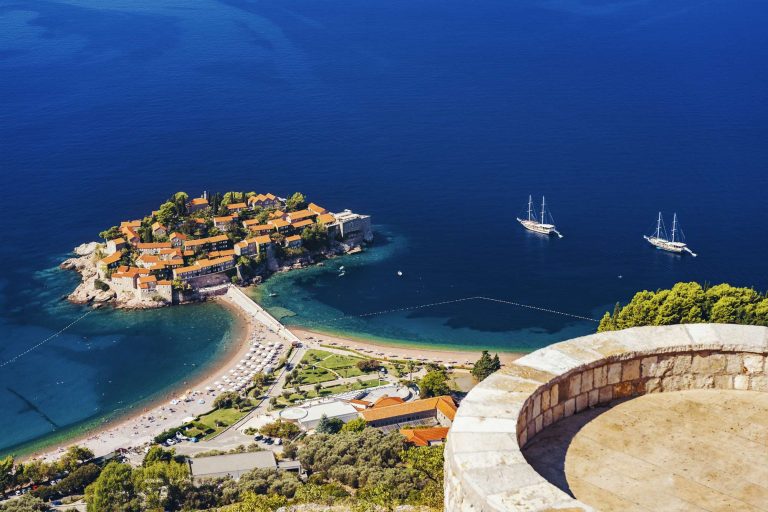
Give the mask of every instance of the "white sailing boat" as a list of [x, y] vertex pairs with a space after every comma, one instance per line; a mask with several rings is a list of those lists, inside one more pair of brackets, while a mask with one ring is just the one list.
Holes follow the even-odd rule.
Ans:
[[[556, 234], [560, 239], [564, 236], [558, 232], [554, 224], [546, 222], [547, 216], [545, 199], [543, 196], [542, 199], [540, 222], [533, 207], [532, 196], [529, 195], [528, 209], [527, 214], [527, 219], [522, 219], [518, 217], [517, 220], [522, 226], [531, 231], [547, 235]], [[548, 216], [551, 220], [551, 215]]]
[[698, 255], [689, 249], [685, 242], [682, 241], [683, 237], [682, 232], [679, 228], [676, 213], [673, 216], [673, 223], [671, 232], [671, 236], [668, 240], [667, 234], [665, 229], [661, 212], [658, 213], [657, 227], [654, 233], [650, 236], [646, 235], [644, 237], [650, 244], [661, 250], [679, 254], [686, 252], [695, 257]]

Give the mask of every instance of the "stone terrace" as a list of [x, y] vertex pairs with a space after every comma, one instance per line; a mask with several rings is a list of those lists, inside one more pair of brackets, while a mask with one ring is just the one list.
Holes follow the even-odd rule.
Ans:
[[691, 325], [637, 328], [588, 336], [553, 345], [528, 355], [487, 379], [470, 392], [460, 406], [447, 442], [445, 468], [445, 511], [590, 511], [596, 509], [579, 501], [543, 477], [526, 460], [521, 450], [545, 428], [577, 413], [620, 400], [651, 393], [700, 389], [768, 391], [766, 356], [768, 352], [768, 327], [697, 324]]

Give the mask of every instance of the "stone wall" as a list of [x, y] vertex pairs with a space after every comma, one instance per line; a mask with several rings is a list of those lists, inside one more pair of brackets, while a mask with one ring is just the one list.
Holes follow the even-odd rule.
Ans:
[[447, 442], [445, 468], [445, 511], [546, 511], [553, 510], [586, 511], [592, 508], [576, 500], [547, 481], [526, 462], [521, 450], [534, 436], [553, 423], [590, 407], [647, 393], [693, 389], [730, 389], [768, 392], [768, 327], [697, 324], [695, 325], [637, 328], [588, 336], [556, 344], [528, 355], [487, 379], [470, 392], [461, 404]]

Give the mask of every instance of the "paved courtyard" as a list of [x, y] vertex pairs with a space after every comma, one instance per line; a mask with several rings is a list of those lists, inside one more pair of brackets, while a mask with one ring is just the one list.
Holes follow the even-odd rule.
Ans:
[[603, 512], [620, 511], [709, 511], [768, 511], [768, 393], [744, 391], [700, 390], [650, 394], [620, 403], [610, 408], [598, 408], [575, 415], [545, 429], [525, 449], [526, 458], [537, 471], [559, 487], [583, 502]]

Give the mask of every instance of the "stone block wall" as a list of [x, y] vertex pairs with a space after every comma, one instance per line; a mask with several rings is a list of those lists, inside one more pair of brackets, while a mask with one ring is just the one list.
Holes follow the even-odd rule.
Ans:
[[450, 512], [461, 511], [543, 511], [566, 510], [573, 512], [593, 510], [548, 482], [528, 464], [521, 450], [537, 434], [555, 422], [591, 407], [648, 393], [694, 389], [727, 389], [768, 392], [768, 327], [707, 324], [637, 328], [583, 337], [550, 346], [530, 354], [487, 379], [470, 392], [461, 403], [447, 441], [445, 460], [445, 511]]
[[536, 390], [526, 401], [518, 418], [517, 431], [519, 446], [523, 448], [533, 436], [553, 423], [589, 408], [616, 400], [638, 396], [648, 393], [694, 389], [709, 389], [748, 390], [768, 392], [768, 374], [766, 368], [766, 356], [761, 354], [706, 351], [695, 352], [667, 353], [614, 361], [606, 359], [556, 378]]

